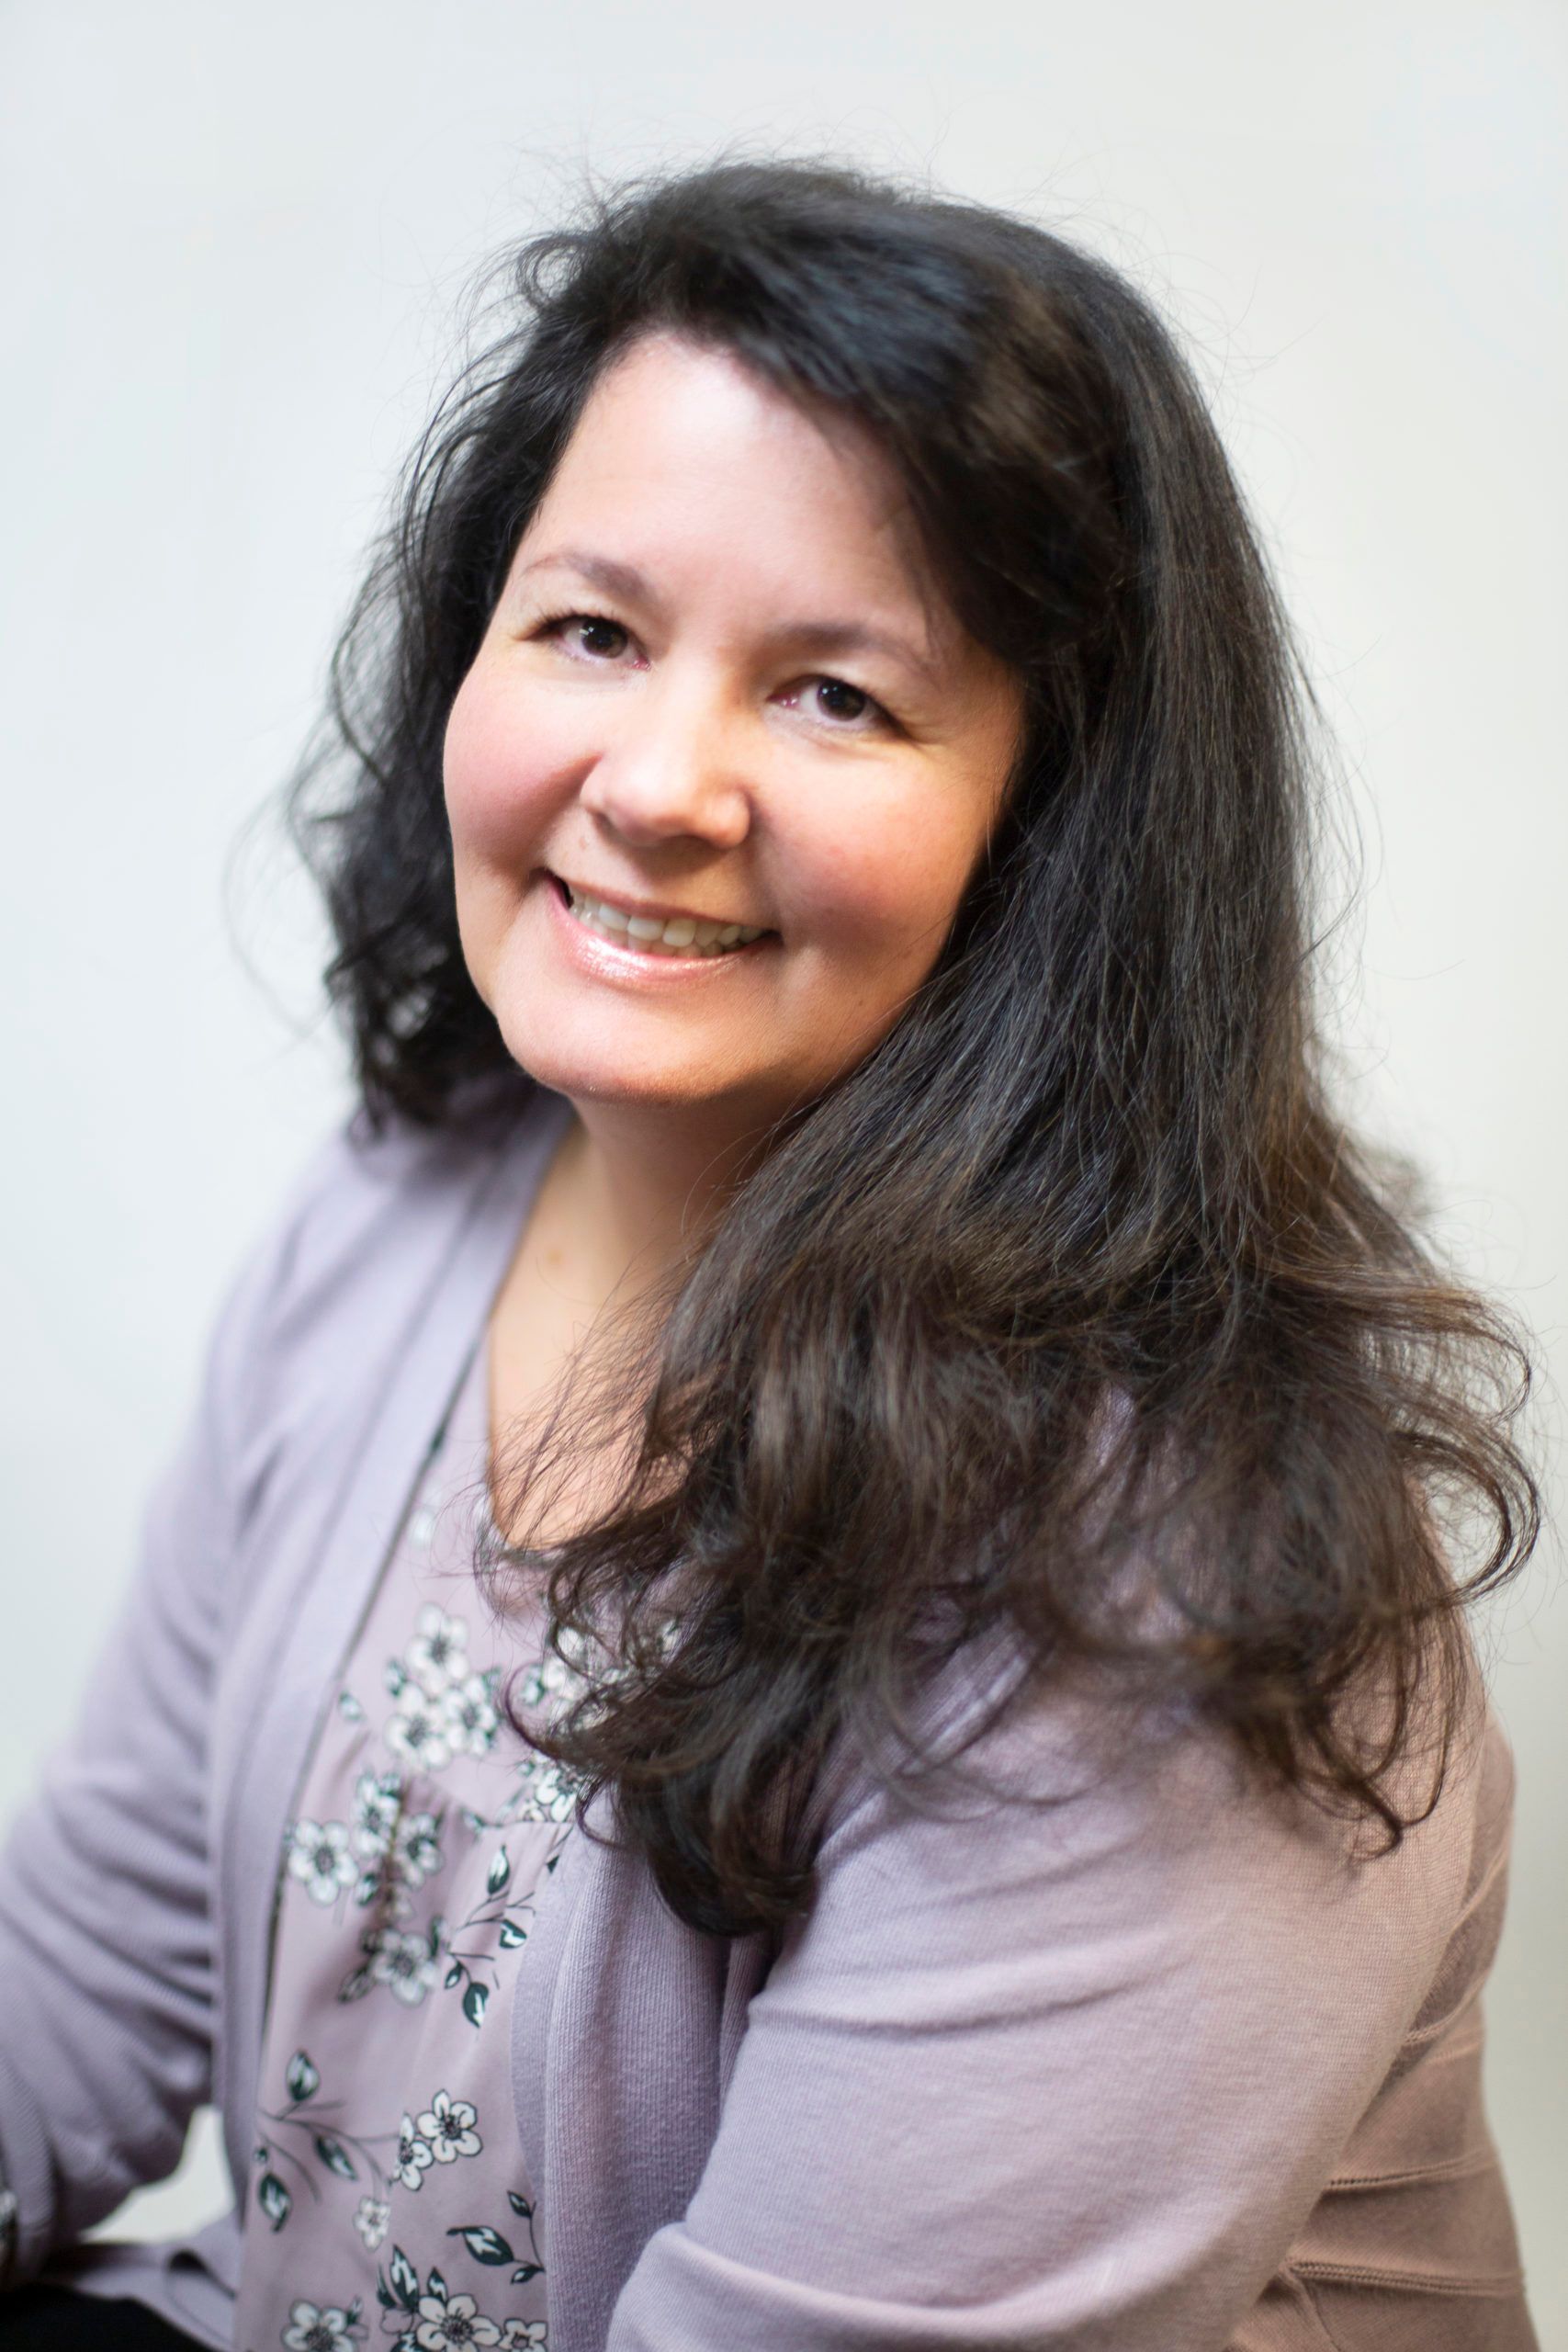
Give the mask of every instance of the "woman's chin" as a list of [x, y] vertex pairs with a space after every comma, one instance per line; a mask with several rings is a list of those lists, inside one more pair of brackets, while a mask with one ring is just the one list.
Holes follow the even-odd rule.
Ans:
[[694, 1067], [688, 1062], [632, 1050], [617, 1052], [602, 1044], [594, 1050], [572, 1050], [532, 1023], [513, 1031], [502, 1023], [502, 1036], [514, 1060], [535, 1080], [578, 1104], [618, 1104], [665, 1112], [689, 1111], [695, 1119], [719, 1111], [752, 1091], [744, 1082], [723, 1081], [710, 1064]]

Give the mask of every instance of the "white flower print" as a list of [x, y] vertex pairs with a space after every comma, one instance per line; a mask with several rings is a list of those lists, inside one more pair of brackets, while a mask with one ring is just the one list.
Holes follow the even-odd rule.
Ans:
[[408, 2007], [421, 2004], [435, 1983], [436, 1966], [427, 1934], [405, 1932], [390, 1927], [380, 1931], [366, 1948], [372, 1952], [369, 1967], [370, 1981], [387, 1985]]
[[367, 1908], [380, 1901], [382, 1909], [379, 1915], [384, 1919], [400, 1920], [406, 1917], [412, 1908], [412, 1901], [405, 1889], [393, 1879], [390, 1883], [386, 1881], [382, 1863], [373, 1862], [365, 1867], [355, 1889], [355, 1903], [359, 1907]]
[[525, 1821], [567, 1821], [575, 1812], [577, 1794], [576, 1783], [556, 1762], [535, 1755], [518, 1763], [516, 1769], [520, 1784], [511, 1810], [511, 1817]]
[[434, 1771], [444, 1769], [451, 1758], [448, 1720], [440, 1703], [412, 1680], [405, 1683], [398, 1694], [393, 1713], [388, 1719], [383, 1735], [389, 1747], [407, 1758], [411, 1765]]
[[287, 2352], [339, 2352], [355, 2341], [355, 2324], [348, 2311], [336, 2307], [321, 2307], [311, 2301], [298, 2300], [290, 2307], [289, 2323], [282, 2332], [281, 2341]]
[[465, 1679], [470, 1671], [467, 1656], [468, 1628], [465, 1620], [446, 1614], [439, 1607], [429, 1603], [420, 1610], [416, 1632], [404, 1652], [408, 1674], [432, 1697], [439, 1697], [449, 1686]]
[[401, 1801], [401, 1781], [396, 1773], [364, 1773], [357, 1778], [355, 1792], [353, 1835], [354, 1847], [361, 1856], [374, 1860], [386, 1853], [398, 1822]]
[[520, 1703], [526, 1708], [541, 1708], [548, 1699], [564, 1702], [573, 1695], [579, 1679], [564, 1660], [551, 1654], [520, 1675], [516, 1687]]
[[[416, 1888], [444, 1866], [437, 1817], [429, 1812], [403, 1813], [403, 1785], [397, 1773], [361, 1774], [355, 1782], [353, 1831], [354, 1845], [365, 1860], [355, 1896], [360, 1905], [368, 1905], [380, 1894], [390, 1893], [393, 1916], [403, 1917], [410, 1908], [405, 1889]], [[382, 1884], [389, 1855], [392, 1887]]]
[[354, 2225], [368, 2251], [375, 2251], [382, 2242], [389, 2217], [390, 2208], [389, 2203], [367, 2195], [361, 2199], [354, 2217]]
[[303, 1883], [311, 1900], [321, 1905], [330, 1905], [355, 1882], [358, 1869], [349, 1849], [349, 1833], [345, 1825], [335, 1821], [321, 1824], [305, 1818], [295, 1823], [288, 1835], [288, 1873]]
[[445, 2088], [434, 2093], [430, 2109], [419, 2116], [417, 2125], [418, 2132], [428, 2143], [434, 2161], [444, 2164], [452, 2162], [460, 2156], [472, 2156], [481, 2153], [482, 2142], [473, 2127], [477, 2120], [475, 2107], [462, 2100], [453, 2101]]
[[504, 2324], [501, 2343], [504, 2352], [519, 2352], [519, 2347], [543, 2347], [547, 2344], [547, 2322], [513, 2319]]
[[400, 1820], [394, 1839], [393, 1860], [398, 1877], [409, 1887], [417, 1887], [444, 1866], [434, 1815], [424, 1812], [414, 1815], [406, 1815]]
[[501, 2342], [501, 2331], [495, 2322], [477, 2312], [473, 2297], [459, 2292], [443, 2300], [433, 2295], [420, 2298], [415, 2340], [422, 2352], [465, 2352], [468, 2346], [493, 2346]]
[[412, 2116], [405, 2112], [401, 2119], [392, 2169], [395, 2179], [405, 2190], [417, 2191], [421, 2186], [423, 2172], [429, 2168], [434, 2160], [430, 2145], [417, 2135]]
[[499, 1719], [485, 1676], [476, 1672], [448, 1688], [443, 1695], [446, 1736], [453, 1752], [482, 1757], [494, 1746]]
[[540, 1707], [552, 1701], [551, 1714], [557, 1713], [581, 1693], [592, 1660], [592, 1646], [587, 1637], [570, 1628], [561, 1628], [559, 1640], [518, 1678], [517, 1690], [523, 1706]]

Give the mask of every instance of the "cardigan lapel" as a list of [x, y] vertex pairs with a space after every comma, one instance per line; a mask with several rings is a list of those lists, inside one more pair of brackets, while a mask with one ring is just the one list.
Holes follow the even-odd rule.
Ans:
[[[565, 1098], [539, 1090], [499, 1148], [481, 1152], [473, 1170], [437, 1181], [427, 1198], [396, 1199], [368, 1268], [333, 1297], [319, 1340], [349, 1399], [331, 1435], [335, 1488], [307, 1471], [290, 1482], [285, 1462], [276, 1508], [264, 1511], [247, 1546], [246, 1569], [264, 1586], [235, 1647], [225, 1680], [239, 1699], [251, 1701], [243, 1723], [229, 1724], [215, 1771], [216, 1917], [221, 1924], [223, 2012], [218, 2027], [214, 2088], [238, 2199], [245, 2193], [263, 2033], [279, 1864], [286, 1825], [334, 1669], [375, 1588], [420, 1464], [503, 1278], [530, 1204], [571, 1110]], [[303, 1352], [309, 1335], [289, 1342]]]
[[[602, 2352], [615, 2301], [647, 2237], [684, 2211], [716, 2131], [721, 2090], [716, 2059], [730, 1946], [685, 1926], [661, 1903], [642, 1856], [581, 1833], [564, 1848], [548, 1902], [540, 1902], [517, 1975], [513, 2011], [513, 2086], [518, 2129], [539, 2210], [552, 2352]], [[611, 1824], [601, 1802], [590, 1821], [603, 1838]]]
[[773, 1940], [761, 1932], [729, 1939], [703, 1934], [677, 1917], [662, 1901], [644, 1856], [615, 1841], [613, 1804], [604, 1792], [590, 1805], [585, 1830], [565, 1845], [520, 1957], [512, 2012], [511, 2065], [518, 2135], [535, 2194], [547, 2287], [550, 2352], [603, 2352], [615, 2302], [648, 2239], [685, 2212], [710, 2152], [750, 1999], [768, 1973]]

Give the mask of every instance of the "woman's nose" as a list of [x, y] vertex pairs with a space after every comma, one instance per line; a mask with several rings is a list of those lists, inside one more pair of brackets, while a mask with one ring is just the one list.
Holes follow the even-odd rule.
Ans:
[[674, 688], [662, 681], [647, 685], [604, 741], [579, 795], [583, 805], [629, 842], [642, 845], [678, 836], [694, 837], [715, 846], [733, 847], [745, 838], [751, 820], [750, 796], [739, 763], [733, 713], [727, 714], [715, 693]]

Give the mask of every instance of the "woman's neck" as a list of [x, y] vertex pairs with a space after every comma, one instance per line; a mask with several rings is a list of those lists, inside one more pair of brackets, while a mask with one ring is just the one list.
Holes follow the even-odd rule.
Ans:
[[713, 1129], [694, 1123], [688, 1110], [661, 1113], [644, 1104], [579, 1103], [548, 1173], [558, 1232], [569, 1233], [580, 1285], [595, 1303], [633, 1298], [656, 1286], [694, 1250], [747, 1166], [746, 1137], [716, 1138]]
[[[548, 1424], [574, 1362], [604, 1316], [636, 1311], [693, 1252], [742, 1165], [739, 1152], [716, 1153], [710, 1140], [698, 1147], [691, 1125], [616, 1105], [588, 1104], [568, 1124], [545, 1172], [506, 1278], [493, 1304], [489, 1330], [490, 1419], [493, 1444], [515, 1464], [527, 1462], [530, 1448]], [[592, 1520], [606, 1506], [619, 1473], [617, 1463], [583, 1428], [572, 1440], [572, 1457], [542, 1517], [525, 1521], [506, 1466], [492, 1472], [492, 1512], [514, 1541], [548, 1544]]]

